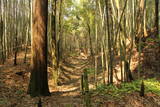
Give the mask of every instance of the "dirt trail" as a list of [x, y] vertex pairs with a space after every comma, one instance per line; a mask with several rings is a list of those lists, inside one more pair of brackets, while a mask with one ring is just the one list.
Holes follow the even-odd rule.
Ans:
[[[83, 57], [69, 57], [62, 63], [61, 68], [61, 73], [59, 81], [59, 86], [57, 86], [57, 88], [53, 87], [53, 82], [52, 84], [51, 78], [49, 78], [49, 84], [51, 95], [46, 97], [41, 97], [42, 101], [42, 107], [84, 107], [83, 102], [83, 97], [81, 96], [80, 89], [80, 79], [84, 68], [88, 68], [90, 64], [89, 63], [88, 59], [83, 59]], [[18, 66], [13, 66], [13, 59], [9, 59], [4, 65], [0, 65], [0, 107], [36, 107], [39, 98], [38, 97], [34, 98], [32, 98], [27, 94], [26, 93], [28, 85], [29, 79], [29, 64], [30, 60], [28, 59], [26, 64], [23, 63], [24, 52], [23, 54], [19, 54], [17, 62], [18, 62]], [[92, 107], [159, 107], [159, 102], [159, 97], [152, 94], [148, 95], [147, 94], [145, 98], [140, 98], [138, 93], [132, 93], [128, 95], [123, 99], [119, 100], [117, 100], [105, 99], [103, 96], [93, 95], [91, 99], [92, 101]], [[23, 76], [21, 75], [17, 75], [16, 72], [25, 72]], [[50, 71], [49, 73], [49, 77], [53, 77], [52, 76]]]
[[[26, 91], [28, 86], [29, 78], [29, 74], [28, 70], [30, 61], [28, 60], [27, 64], [23, 64], [23, 53], [18, 56], [18, 61], [17, 59], [18, 64], [17, 66], [13, 66], [13, 59], [9, 59], [4, 65], [0, 65], [0, 107], [12, 107], [10, 106], [17, 107], [35, 107], [37, 103], [38, 99], [39, 98], [31, 98], [28, 94], [27, 96]], [[47, 97], [42, 97], [43, 106], [46, 107], [71, 107], [69, 106], [78, 107], [83, 107], [83, 101], [80, 92], [80, 82], [81, 74], [83, 73], [83, 69], [87, 66], [88, 62], [87, 59], [83, 59], [80, 57], [70, 57], [62, 64], [61, 69], [61, 73], [59, 81], [59, 85], [57, 88], [53, 87], [51, 82], [49, 82], [50, 88], [51, 96]], [[25, 72], [23, 76], [15, 74], [17, 73], [15, 72]]]
[[[61, 71], [59, 82], [59, 86], [57, 86], [57, 90], [59, 91], [54, 90], [54, 87], [52, 91], [52, 86], [50, 89], [52, 93], [52, 96], [55, 97], [55, 101], [53, 102], [57, 103], [55, 105], [59, 105], [60, 107], [66, 105], [71, 105], [77, 107], [78, 107], [82, 106], [83, 102], [80, 91], [80, 84], [81, 76], [85, 67], [87, 67], [88, 63], [87, 59], [83, 59], [80, 57], [75, 57], [73, 58], [68, 58], [61, 67], [62, 73]], [[51, 104], [53, 105], [55, 104]]]

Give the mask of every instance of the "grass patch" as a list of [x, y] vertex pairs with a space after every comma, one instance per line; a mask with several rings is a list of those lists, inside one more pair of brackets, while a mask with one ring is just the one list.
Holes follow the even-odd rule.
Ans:
[[77, 53], [71, 53], [70, 56], [73, 57], [77, 56], [79, 54]]
[[24, 91], [22, 90], [17, 90], [16, 93], [18, 95], [20, 95], [24, 93]]
[[[92, 90], [92, 92], [97, 94], [99, 95], [108, 96], [112, 98], [120, 98], [124, 96], [126, 94], [134, 92], [139, 92], [140, 90], [142, 80], [135, 80], [135, 81], [128, 83], [122, 83], [122, 84], [118, 86], [114, 85], [98, 85], [97, 89], [96, 90]], [[155, 94], [160, 96], [160, 82], [158, 81], [154, 78], [152, 79], [148, 79], [144, 80], [145, 89], [145, 93], [151, 92]]]
[[94, 68], [86, 68], [85, 71], [87, 71], [88, 74], [94, 74], [95, 70]]
[[145, 80], [146, 90], [146, 92], [151, 92], [160, 96], [160, 82], [158, 81], [154, 78], [153, 79], [149, 79]]
[[7, 104], [7, 100], [2, 98], [0, 98], [0, 105], [3, 104]]

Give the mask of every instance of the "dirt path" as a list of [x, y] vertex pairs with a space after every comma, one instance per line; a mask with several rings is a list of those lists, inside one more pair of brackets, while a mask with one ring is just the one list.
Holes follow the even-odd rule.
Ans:
[[[88, 60], [89, 59], [83, 59], [83, 57], [68, 57], [63, 63], [61, 67], [61, 73], [59, 81], [59, 86], [57, 86], [57, 88], [53, 87], [52, 78], [49, 78], [49, 84], [51, 95], [52, 96], [45, 97], [41, 97], [42, 101], [42, 107], [84, 107], [83, 102], [83, 97], [81, 96], [80, 89], [80, 79], [84, 68], [89, 67]], [[0, 65], [0, 107], [37, 107], [38, 97], [34, 98], [31, 98], [27, 93], [26, 95], [29, 79], [29, 75], [30, 73], [28, 72], [29, 64], [30, 60], [28, 59], [26, 64], [23, 63], [23, 60], [24, 54], [20, 54], [18, 57], [18, 64], [17, 66], [13, 66], [13, 59], [9, 59], [4, 65]], [[159, 97], [154, 95], [155, 94], [148, 94], [143, 98], [139, 97], [139, 93], [133, 93], [126, 95], [125, 99], [117, 100], [106, 99], [102, 96], [94, 95], [93, 94], [91, 99], [92, 101], [92, 107], [159, 107]], [[16, 73], [18, 72], [25, 72], [23, 76], [21, 75], [17, 75]], [[51, 77], [50, 72], [49, 73], [49, 77]]]
[[[35, 107], [37, 104], [38, 98], [31, 98], [28, 94], [27, 96], [26, 91], [28, 86], [29, 78], [29, 74], [28, 70], [30, 61], [28, 60], [27, 64], [23, 64], [23, 54], [18, 55], [18, 64], [17, 66], [13, 66], [13, 59], [9, 59], [4, 65], [0, 65], [0, 107]], [[55, 87], [52, 87], [52, 83], [50, 82], [49, 81], [51, 96], [47, 97], [42, 97], [42, 102], [43, 107], [71, 107], [69, 106], [78, 107], [83, 107], [83, 101], [80, 92], [80, 82], [81, 74], [83, 73], [83, 69], [86, 67], [88, 62], [87, 59], [83, 59], [80, 57], [70, 57], [62, 64], [61, 69], [61, 73], [59, 81], [59, 85], [55, 90]], [[15, 72], [25, 72], [23, 76], [15, 74], [17, 73]]]
[[61, 67], [62, 72], [61, 73], [59, 81], [59, 86], [57, 88], [58, 91], [52, 90], [52, 88], [51, 87], [52, 96], [55, 97], [55, 100], [53, 104], [51, 105], [58, 105], [64, 107], [62, 106], [69, 105], [67, 106], [71, 105], [77, 107], [78, 107], [82, 106], [83, 102], [80, 91], [80, 84], [81, 76], [85, 67], [87, 67], [88, 62], [87, 59], [83, 59], [80, 57], [76, 57], [72, 58], [68, 58]]

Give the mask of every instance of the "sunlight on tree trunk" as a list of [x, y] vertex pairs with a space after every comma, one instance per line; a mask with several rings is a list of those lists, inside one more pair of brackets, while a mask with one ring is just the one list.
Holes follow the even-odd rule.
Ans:
[[34, 97], [37, 96], [46, 96], [50, 95], [48, 84], [47, 69], [47, 27], [48, 9], [48, 0], [34, 0], [33, 2], [32, 25], [32, 51], [31, 68], [31, 72], [30, 81], [28, 89], [28, 93], [32, 96]]

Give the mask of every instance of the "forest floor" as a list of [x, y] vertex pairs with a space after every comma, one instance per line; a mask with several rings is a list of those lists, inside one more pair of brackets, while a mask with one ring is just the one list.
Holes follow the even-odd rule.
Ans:
[[[77, 56], [75, 57], [70, 57], [66, 58], [66, 59], [61, 66], [61, 70], [63, 71], [60, 76], [59, 82], [59, 86], [55, 87], [53, 84], [52, 79], [52, 73], [50, 67], [49, 70], [49, 84], [51, 95], [52, 96], [45, 97], [41, 97], [42, 101], [42, 107], [84, 107], [83, 96], [81, 95], [80, 88], [80, 84], [81, 76], [83, 72], [84, 68], [90, 67], [88, 59], [81, 56]], [[29, 74], [29, 71], [30, 55], [28, 55], [27, 63], [25, 64], [23, 63], [24, 53], [19, 53], [17, 63], [18, 63], [15, 67], [13, 64], [13, 58], [8, 59], [5, 63], [4, 65], [0, 65], [0, 107], [36, 107], [38, 102], [39, 97], [33, 98], [26, 94], [28, 85], [30, 72]], [[103, 96], [96, 94], [91, 95], [91, 102], [93, 102], [91, 107], [160, 107], [160, 96], [158, 96], [152, 93], [146, 93], [145, 97], [140, 97], [138, 92], [134, 92], [129, 94], [125, 94], [123, 98], [119, 99], [114, 99], [106, 98]], [[25, 72], [21, 75], [17, 75], [16, 73], [19, 72]], [[153, 73], [155, 72], [152, 72], [151, 76], [156, 76], [158, 75]], [[145, 71], [144, 76], [148, 75]]]
[[[29, 57], [26, 64], [23, 63], [23, 61], [24, 53], [19, 53], [18, 57], [17, 58], [17, 64], [15, 67], [13, 64], [13, 58], [8, 59], [5, 63], [4, 65], [0, 65], [0, 107], [36, 107], [39, 99], [38, 97], [34, 98], [32, 98], [26, 93], [27, 91], [30, 73], [29, 72], [30, 55], [27, 57]], [[66, 59], [66, 62], [61, 66], [61, 70], [63, 70], [63, 71], [60, 76], [59, 82], [59, 86], [55, 87], [53, 84], [52, 79], [52, 73], [50, 68], [48, 69], [49, 73], [48, 74], [49, 80], [49, 84], [51, 95], [51, 96], [41, 98], [43, 107], [69, 107], [74, 105], [74, 107], [83, 107], [83, 102], [82, 97], [80, 91], [80, 85], [81, 75], [83, 70], [87, 65], [87, 59], [86, 59], [79, 57], [71, 58], [71, 57]], [[17, 75], [18, 72], [23, 72], [23, 74], [21, 75]]]

